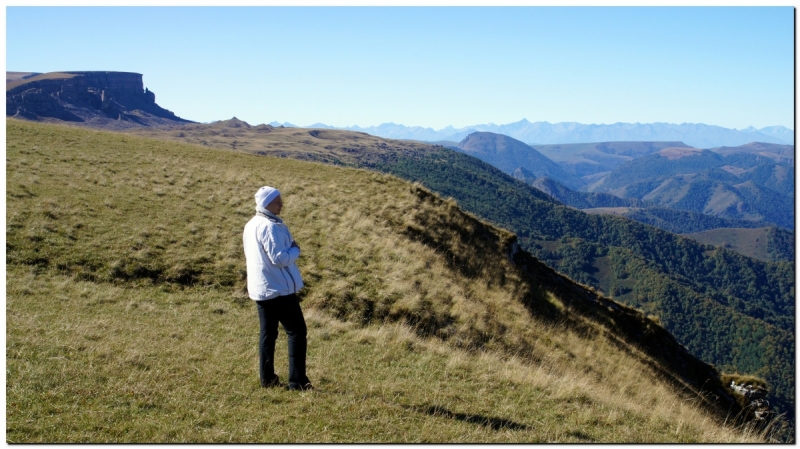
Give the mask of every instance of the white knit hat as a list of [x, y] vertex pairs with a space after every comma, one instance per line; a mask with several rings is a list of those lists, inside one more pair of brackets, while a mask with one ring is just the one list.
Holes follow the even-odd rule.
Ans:
[[281, 193], [276, 189], [269, 186], [262, 186], [255, 194], [255, 199], [256, 205], [265, 208]]

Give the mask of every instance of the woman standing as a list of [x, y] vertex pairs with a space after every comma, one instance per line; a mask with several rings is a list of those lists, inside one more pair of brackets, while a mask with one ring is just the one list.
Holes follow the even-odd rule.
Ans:
[[283, 205], [280, 192], [273, 187], [263, 186], [255, 194], [257, 214], [245, 225], [243, 236], [244, 250], [247, 263], [247, 284], [249, 297], [256, 302], [260, 324], [259, 353], [259, 373], [262, 387], [281, 386], [279, 378], [274, 371], [274, 356], [275, 344], [278, 334], [278, 322], [282, 325], [288, 336], [289, 381], [286, 388], [290, 390], [309, 390], [313, 388], [306, 374], [307, 330], [297, 294], [303, 287], [303, 281], [296, 264], [301, 252], [284, 222], [279, 218]]

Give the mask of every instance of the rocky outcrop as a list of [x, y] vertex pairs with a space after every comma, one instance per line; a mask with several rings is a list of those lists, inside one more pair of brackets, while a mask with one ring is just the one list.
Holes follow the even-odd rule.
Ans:
[[768, 393], [766, 389], [760, 386], [756, 385], [742, 383], [738, 385], [735, 381], [731, 381], [730, 387], [735, 393], [745, 398], [744, 404], [747, 410], [753, 413], [754, 419], [759, 420], [764, 420], [775, 414], [770, 408], [769, 401], [765, 399]]
[[11, 116], [33, 120], [56, 120], [117, 128], [190, 123], [156, 104], [154, 93], [144, 88], [141, 74], [128, 72], [59, 72], [43, 74], [7, 84], [7, 116]]

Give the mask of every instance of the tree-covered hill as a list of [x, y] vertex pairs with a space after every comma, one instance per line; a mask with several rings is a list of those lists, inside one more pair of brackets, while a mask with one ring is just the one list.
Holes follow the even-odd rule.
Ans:
[[642, 157], [622, 164], [609, 174], [602, 183], [593, 187], [593, 191], [603, 191], [608, 192], [617, 190], [627, 185], [633, 184], [656, 178], [679, 174], [696, 173], [723, 166], [724, 164], [722, 157], [708, 150], [702, 150], [686, 149], [682, 157], [667, 157], [657, 153]]
[[789, 229], [794, 228], [794, 187], [793, 166], [766, 156], [747, 153], [733, 153], [721, 155], [708, 150], [682, 150], [684, 154], [665, 154], [669, 149], [621, 164], [601, 180], [589, 185], [589, 191], [610, 193], [625, 198], [642, 200], [651, 204], [672, 209], [702, 213], [728, 219], [770, 223]]
[[679, 234], [691, 233], [723, 228], [755, 228], [769, 225], [769, 223], [736, 219], [728, 219], [691, 211], [684, 211], [660, 207], [648, 207], [639, 209], [633, 209], [621, 215], [627, 218], [654, 226], [660, 229]]
[[[769, 226], [770, 222], [727, 218], [706, 214], [701, 212], [680, 210], [659, 206], [649, 201], [640, 200], [636, 198], [623, 198], [605, 193], [574, 191], [552, 179], [540, 178], [530, 181], [523, 177], [524, 180], [534, 187], [545, 192], [566, 205], [577, 208], [589, 213], [610, 213], [618, 215], [668, 231], [680, 234], [693, 233], [722, 228], [755, 228]], [[515, 173], [516, 179], [521, 178]]]
[[570, 189], [558, 181], [544, 177], [540, 177], [529, 183], [532, 186], [552, 196], [567, 205], [580, 209], [607, 207], [642, 207], [645, 203], [637, 199], [628, 199], [605, 193], [589, 192], [581, 192]]
[[504, 172], [510, 174], [520, 167], [524, 168], [537, 177], [546, 177], [553, 178], [575, 190], [586, 183], [578, 177], [566, 171], [557, 164], [533, 148], [520, 141], [504, 135], [487, 132], [475, 132], [464, 138], [457, 146], [457, 150], [473, 156], [498, 168]]

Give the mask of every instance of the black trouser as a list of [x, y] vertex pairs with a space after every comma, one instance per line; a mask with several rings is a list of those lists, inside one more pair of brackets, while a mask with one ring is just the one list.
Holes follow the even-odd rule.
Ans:
[[297, 295], [292, 294], [266, 300], [256, 301], [260, 325], [259, 352], [259, 369], [261, 383], [264, 387], [276, 378], [274, 371], [274, 359], [275, 343], [278, 336], [278, 323], [281, 323], [288, 337], [289, 384], [306, 385], [309, 381], [306, 375], [307, 329]]

